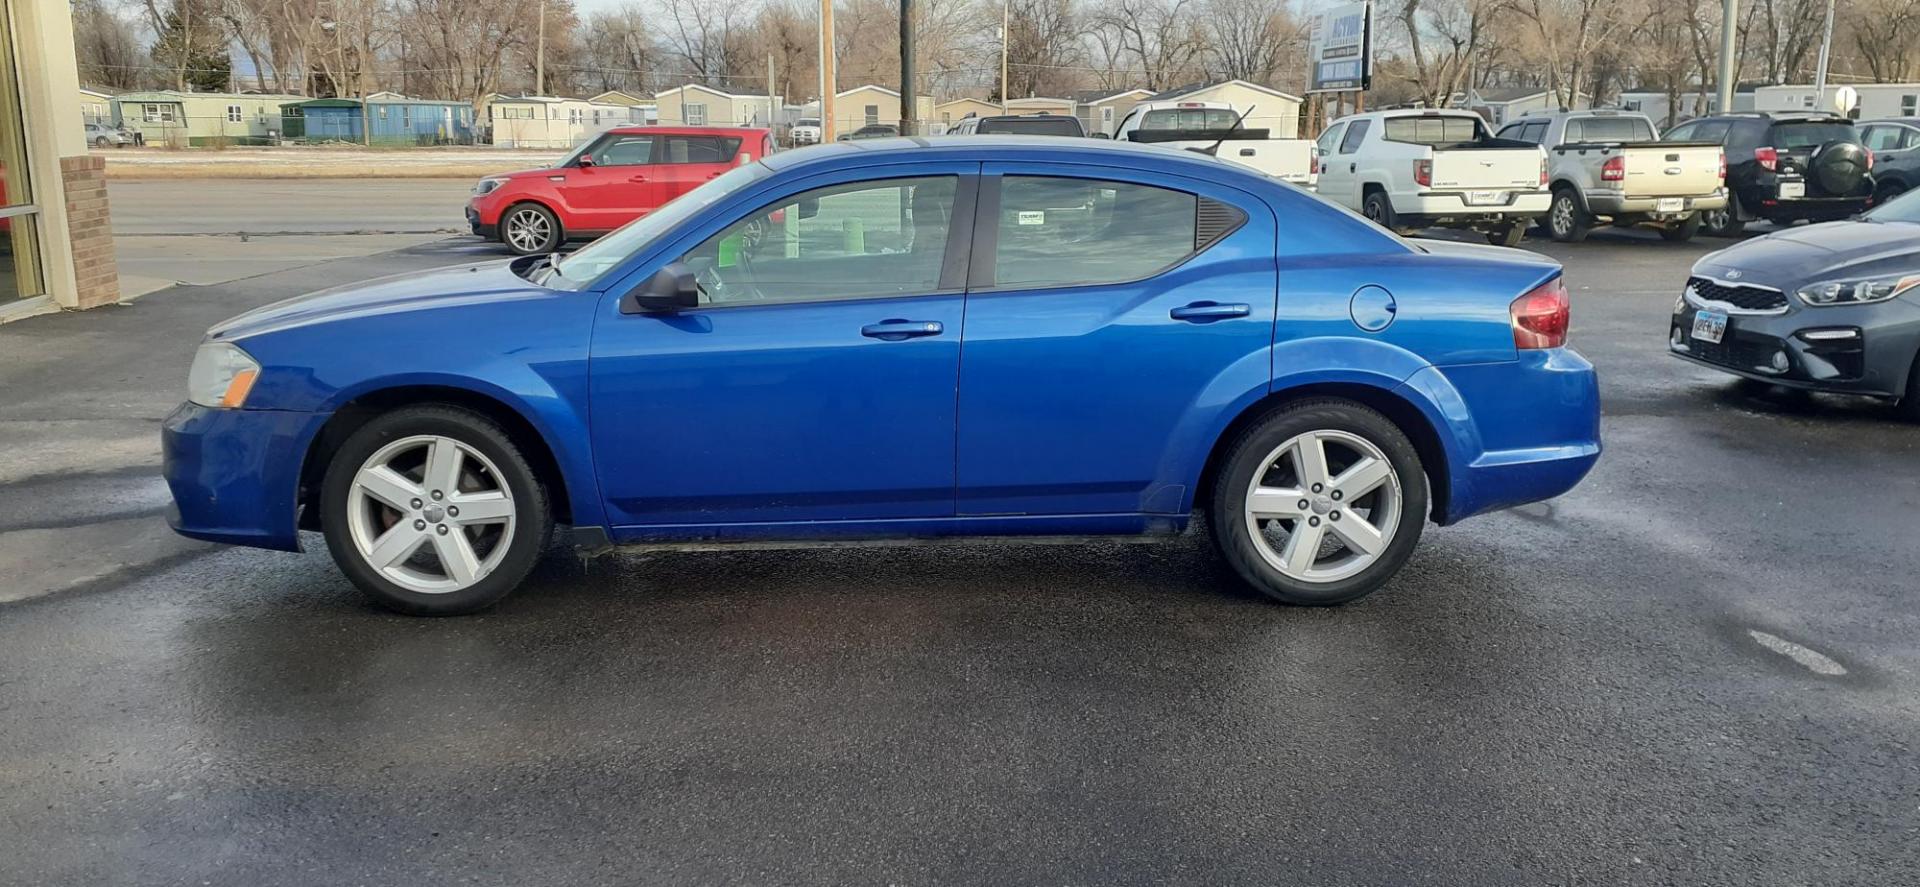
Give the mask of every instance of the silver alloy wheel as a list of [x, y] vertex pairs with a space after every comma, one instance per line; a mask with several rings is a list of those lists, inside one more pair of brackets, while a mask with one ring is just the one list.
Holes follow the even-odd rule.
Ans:
[[1725, 209], [1702, 210], [1701, 219], [1703, 226], [1714, 232], [1722, 231], [1728, 226], [1729, 216], [1729, 211]]
[[1554, 235], [1562, 237], [1570, 236], [1574, 227], [1574, 208], [1571, 196], [1563, 192], [1555, 196], [1550, 215], [1550, 222]]
[[1245, 522], [1257, 550], [1270, 566], [1296, 581], [1325, 584], [1347, 578], [1367, 568], [1382, 556], [1396, 534], [1403, 500], [1400, 479], [1383, 451], [1366, 439], [1344, 430], [1321, 430], [1295, 435], [1268, 454], [1251, 480], [1245, 498]]
[[532, 208], [522, 208], [511, 213], [508, 218], [505, 230], [509, 244], [515, 248], [524, 252], [535, 252], [545, 247], [553, 233], [553, 225], [547, 216], [540, 211]]
[[410, 591], [433, 594], [463, 590], [493, 572], [507, 553], [515, 524], [514, 501], [494, 463], [471, 446], [444, 436], [416, 435], [390, 443], [371, 455], [357, 472], [350, 487], [347, 511], [349, 535], [359, 555], [385, 578]]

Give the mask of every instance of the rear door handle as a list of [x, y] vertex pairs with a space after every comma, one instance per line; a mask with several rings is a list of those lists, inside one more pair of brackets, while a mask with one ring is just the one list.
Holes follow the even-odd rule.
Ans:
[[647, 176], [640, 174], [635, 174], [630, 177], [628, 181], [634, 183], [644, 183], [648, 181]]
[[899, 341], [914, 338], [938, 335], [944, 331], [943, 323], [936, 321], [916, 321], [900, 319], [891, 319], [866, 325], [861, 328], [861, 334], [866, 337], [880, 339], [886, 341]]
[[1250, 305], [1243, 303], [1226, 304], [1203, 301], [1172, 309], [1169, 316], [1174, 319], [1199, 323], [1205, 323], [1223, 319], [1245, 317], [1250, 314]]

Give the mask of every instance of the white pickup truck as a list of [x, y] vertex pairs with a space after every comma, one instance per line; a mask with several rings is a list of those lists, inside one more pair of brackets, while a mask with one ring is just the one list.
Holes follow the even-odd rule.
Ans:
[[1206, 153], [1303, 187], [1310, 187], [1315, 179], [1314, 143], [1304, 139], [1272, 138], [1268, 130], [1236, 126], [1242, 114], [1228, 103], [1166, 101], [1141, 103], [1130, 110], [1117, 127], [1113, 139]]
[[1548, 150], [1551, 208], [1541, 221], [1556, 241], [1579, 242], [1596, 224], [1655, 227], [1666, 240], [1680, 242], [1691, 239], [1700, 228], [1703, 213], [1726, 206], [1724, 153], [1718, 142], [1660, 142], [1649, 118], [1637, 113], [1608, 110], [1583, 110], [1528, 114], [1507, 124], [1498, 132], [1501, 137], [1537, 144]]
[[1409, 109], [1356, 114], [1336, 121], [1318, 139], [1319, 159], [1318, 193], [1324, 198], [1360, 212], [1389, 230], [1410, 231], [1425, 227], [1463, 228], [1483, 232], [1492, 244], [1516, 246], [1535, 219], [1549, 211], [1546, 152], [1536, 144], [1494, 138], [1479, 115], [1467, 111]]

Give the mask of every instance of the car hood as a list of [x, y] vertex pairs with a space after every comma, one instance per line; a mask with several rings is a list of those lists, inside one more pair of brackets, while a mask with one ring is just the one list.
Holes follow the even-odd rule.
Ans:
[[1750, 239], [1704, 257], [1695, 265], [1695, 273], [1723, 280], [1759, 283], [1788, 289], [1798, 284], [1848, 274], [1900, 270], [1920, 265], [1920, 225], [1892, 222], [1839, 221], [1789, 229]]
[[516, 260], [496, 260], [391, 276], [314, 292], [257, 308], [217, 324], [208, 331], [209, 338], [233, 340], [344, 319], [493, 302], [536, 295], [546, 297], [556, 292], [532, 283], [512, 270]]
[[559, 167], [530, 169], [488, 175], [481, 178], [516, 180], [537, 177], [545, 177], [560, 174], [564, 171]]

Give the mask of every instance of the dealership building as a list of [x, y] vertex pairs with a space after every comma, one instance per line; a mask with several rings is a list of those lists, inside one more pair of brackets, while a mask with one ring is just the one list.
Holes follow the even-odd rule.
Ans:
[[82, 309], [119, 301], [104, 175], [104, 158], [88, 153], [76, 67], [70, 7], [67, 0], [0, 0], [0, 99], [0, 321], [52, 309]]

